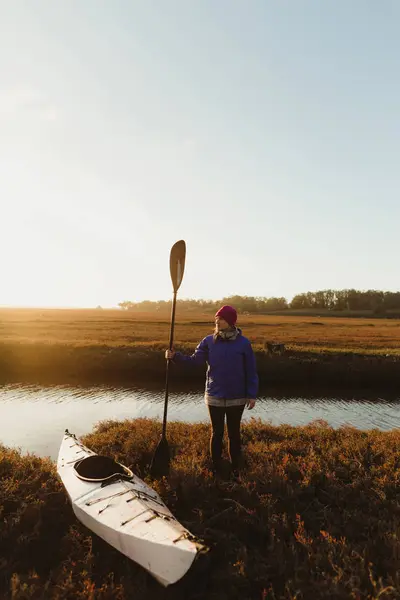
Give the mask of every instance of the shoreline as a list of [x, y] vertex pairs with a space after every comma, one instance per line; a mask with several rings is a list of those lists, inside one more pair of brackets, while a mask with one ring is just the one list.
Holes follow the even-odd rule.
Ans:
[[[165, 369], [164, 348], [157, 344], [136, 346], [72, 346], [60, 344], [12, 344], [2, 343], [0, 347], [0, 383], [79, 385], [136, 385], [147, 381], [155, 385], [163, 385], [165, 380]], [[357, 390], [396, 391], [400, 385], [400, 355], [364, 354], [352, 352], [311, 352], [287, 350], [283, 355], [272, 355], [255, 348], [255, 353], [261, 389], [267, 391], [271, 389], [284, 391], [291, 389], [306, 390], [329, 389], [333, 391], [340, 389]], [[172, 365], [171, 380], [186, 385], [194, 385], [200, 389], [204, 386], [205, 368]]]

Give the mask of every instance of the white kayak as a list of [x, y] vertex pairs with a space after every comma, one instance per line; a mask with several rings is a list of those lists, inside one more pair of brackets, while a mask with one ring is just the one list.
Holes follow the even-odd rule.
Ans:
[[98, 455], [83, 445], [75, 436], [66, 430], [59, 451], [57, 466], [57, 471], [66, 489], [76, 516], [84, 525], [115, 548], [150, 572], [162, 585], [167, 586], [176, 582], [185, 575], [198, 555], [206, 550], [175, 518], [157, 493], [126, 467], [109, 458]]

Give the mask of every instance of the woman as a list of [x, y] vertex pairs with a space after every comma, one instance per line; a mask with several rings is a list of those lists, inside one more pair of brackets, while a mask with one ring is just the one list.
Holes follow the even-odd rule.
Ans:
[[206, 380], [205, 401], [209, 411], [212, 428], [212, 434], [210, 442], [210, 450], [215, 474], [220, 472], [224, 430], [224, 424], [226, 415], [229, 443], [229, 452], [233, 474], [238, 477], [241, 452], [241, 446], [240, 425], [245, 405], [250, 409], [254, 409], [258, 388], [258, 378], [254, 354], [249, 340], [243, 336], [241, 330], [236, 327], [237, 313], [233, 307], [225, 305], [215, 314], [215, 329], [213, 334], [204, 338], [196, 348], [194, 354], [188, 356], [178, 352], [166, 350], [166, 358], [176, 363], [183, 363], [208, 364]]

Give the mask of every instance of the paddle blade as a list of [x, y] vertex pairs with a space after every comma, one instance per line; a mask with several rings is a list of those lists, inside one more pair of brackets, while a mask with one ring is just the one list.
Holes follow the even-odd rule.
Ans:
[[181, 284], [183, 277], [185, 265], [186, 251], [186, 245], [184, 240], [179, 240], [181, 241], [176, 242], [171, 249], [170, 256], [170, 270], [171, 278], [173, 285], [174, 292], [177, 292]]
[[157, 478], [169, 475], [170, 458], [170, 454], [168, 442], [166, 437], [161, 437], [160, 441], [157, 446], [150, 466], [150, 472], [152, 477]]

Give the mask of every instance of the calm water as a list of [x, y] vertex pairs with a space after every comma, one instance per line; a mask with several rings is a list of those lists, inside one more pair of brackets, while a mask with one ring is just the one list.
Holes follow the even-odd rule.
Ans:
[[[0, 387], [0, 443], [44, 456], [56, 458], [60, 442], [65, 428], [79, 435], [90, 432], [95, 424], [102, 420], [141, 417], [162, 417], [164, 397], [163, 391], [151, 391], [143, 389], [134, 389], [99, 387], [84, 388], [60, 386], [50, 387], [7, 385]], [[400, 427], [400, 398], [385, 400], [381, 398], [372, 399], [345, 399], [329, 398], [309, 399], [293, 397], [278, 398], [264, 396], [258, 400], [255, 410], [246, 410], [244, 418], [258, 417], [275, 424], [287, 423], [304, 425], [315, 419], [325, 419], [333, 428], [347, 423], [363, 429], [377, 428], [385, 430]], [[170, 393], [168, 417], [172, 420], [197, 422], [209, 420], [201, 392]]]

